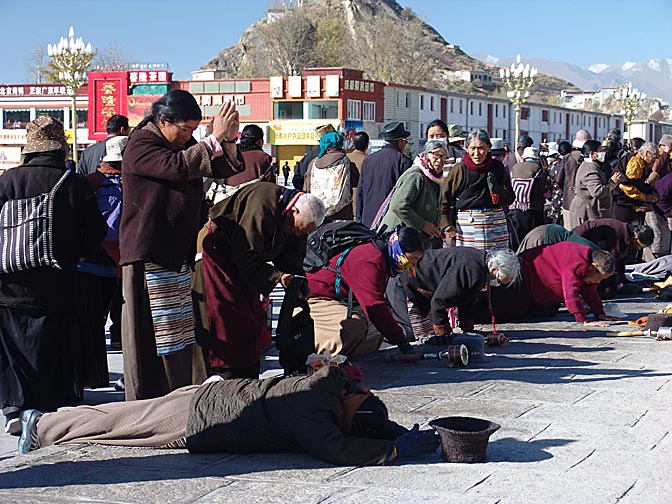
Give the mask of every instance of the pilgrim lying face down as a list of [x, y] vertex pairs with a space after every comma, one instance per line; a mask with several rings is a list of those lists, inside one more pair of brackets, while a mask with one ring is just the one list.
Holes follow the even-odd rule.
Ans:
[[327, 366], [308, 376], [264, 379], [238, 379], [209, 381], [200, 386], [183, 387], [161, 398], [78, 407], [69, 410], [42, 414], [33, 409], [22, 412], [22, 435], [19, 441], [19, 453], [26, 453], [53, 444], [92, 443], [103, 445], [152, 448], [186, 448], [192, 453], [249, 453], [306, 452], [326, 462], [339, 465], [376, 465], [388, 463], [395, 459], [433, 452], [439, 444], [434, 431], [414, 429], [410, 431], [388, 419], [385, 405], [365, 388], [349, 380], [341, 367]]

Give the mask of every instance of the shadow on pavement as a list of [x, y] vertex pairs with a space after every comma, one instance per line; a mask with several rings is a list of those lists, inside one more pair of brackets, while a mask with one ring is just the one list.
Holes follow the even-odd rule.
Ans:
[[537, 462], [553, 458], [553, 455], [545, 450], [547, 448], [560, 446], [564, 446], [575, 441], [567, 439], [542, 439], [531, 441], [523, 441], [513, 438], [504, 438], [491, 442], [488, 444], [487, 458], [487, 462]]

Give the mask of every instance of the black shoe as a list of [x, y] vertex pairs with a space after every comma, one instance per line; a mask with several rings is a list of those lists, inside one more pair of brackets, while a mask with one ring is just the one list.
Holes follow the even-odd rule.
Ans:
[[37, 433], [37, 426], [40, 419], [43, 414], [37, 410], [31, 409], [29, 410], [24, 410], [20, 415], [22, 431], [18, 444], [18, 452], [23, 455], [40, 448]]
[[19, 436], [21, 432], [20, 412], [16, 411], [18, 412], [7, 414], [6, 417], [6, 423], [4, 431], [8, 434], [16, 436]]

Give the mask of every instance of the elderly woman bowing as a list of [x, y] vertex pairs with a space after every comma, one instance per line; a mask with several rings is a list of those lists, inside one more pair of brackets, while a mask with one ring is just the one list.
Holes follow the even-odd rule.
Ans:
[[190, 291], [190, 271], [188, 261], [200, 223], [199, 218], [204, 197], [202, 178], [206, 176], [222, 178], [241, 170], [244, 165], [235, 145], [238, 128], [238, 114], [233, 103], [225, 103], [213, 121], [213, 132], [199, 143], [191, 135], [202, 119], [200, 108], [193, 96], [184, 90], [172, 90], [154, 103], [150, 115], [140, 122], [131, 135], [124, 154], [122, 176], [124, 181], [123, 202], [124, 209], [120, 227], [120, 259], [123, 275], [122, 333], [126, 400], [158, 397], [192, 382], [192, 348], [195, 340]]
[[490, 153], [491, 142], [486, 130], [478, 129], [470, 132], [467, 138], [467, 152], [462, 162], [455, 165], [441, 185], [442, 198], [441, 211], [443, 231], [456, 236], [456, 246], [469, 246], [487, 250], [509, 248], [508, 228], [504, 208], [515, 200], [510, 178], [501, 162], [492, 158]]
[[245, 187], [213, 207], [210, 214], [209, 232], [203, 240], [203, 273], [209, 336], [209, 362], [213, 371], [227, 378], [257, 378], [259, 373], [261, 345], [266, 319], [260, 296], [268, 296], [279, 281], [286, 289], [295, 275], [303, 275], [303, 261], [306, 249], [306, 237], [324, 221], [325, 205], [314, 195], [283, 187], [267, 182], [260, 182]]
[[383, 228], [391, 230], [401, 226], [412, 227], [421, 232], [426, 248], [430, 243], [430, 239], [441, 237], [441, 231], [438, 226], [440, 222], [440, 184], [443, 177], [443, 167], [447, 158], [447, 146], [442, 142], [434, 139], [427, 141], [424, 151], [417, 156], [411, 168], [404, 172], [398, 180], [389, 203], [389, 207], [380, 224], [379, 229]]
[[[444, 335], [453, 333], [449, 318], [448, 309], [454, 307], [459, 308], [459, 324], [463, 332], [473, 331], [478, 298], [481, 291], [488, 286], [508, 285], [519, 275], [520, 263], [512, 250], [495, 250], [487, 252], [478, 249], [459, 247], [450, 247], [445, 249], [427, 251], [416, 264], [413, 270], [402, 275], [403, 286], [410, 302], [408, 307], [409, 317], [415, 321], [413, 329], [415, 338], [419, 339], [430, 334]], [[395, 311], [406, 310], [407, 306], [394, 306]]]

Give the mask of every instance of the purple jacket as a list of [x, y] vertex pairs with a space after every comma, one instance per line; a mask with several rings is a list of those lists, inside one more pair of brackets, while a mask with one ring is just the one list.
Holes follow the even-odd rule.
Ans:
[[669, 173], [661, 178], [656, 184], [655, 188], [660, 197], [655, 206], [656, 209], [659, 213], [666, 214], [672, 210], [672, 173]]

